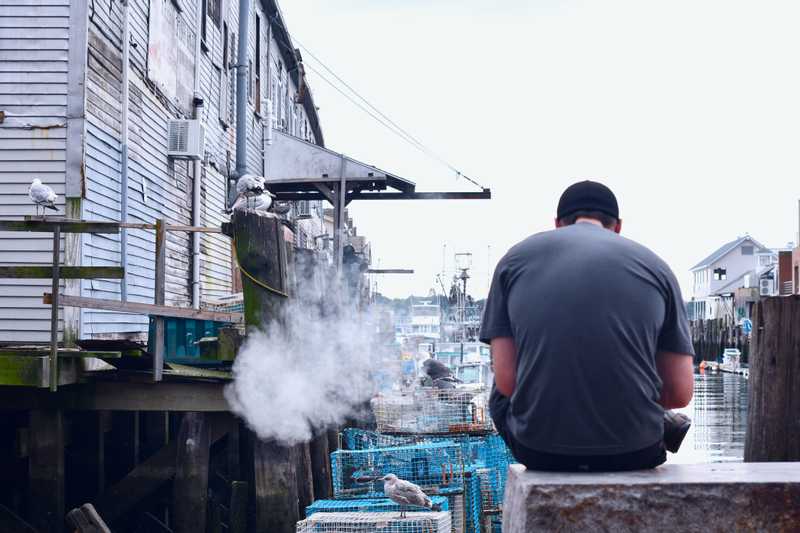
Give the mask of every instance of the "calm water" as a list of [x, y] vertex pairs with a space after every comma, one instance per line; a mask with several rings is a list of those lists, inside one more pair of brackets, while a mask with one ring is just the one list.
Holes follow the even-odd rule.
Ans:
[[692, 403], [681, 411], [691, 418], [693, 423], [677, 454], [668, 454], [668, 463], [690, 463], [742, 461], [747, 420], [747, 406], [748, 382], [740, 375], [718, 372], [716, 373], [699, 373], [695, 375], [694, 397]]

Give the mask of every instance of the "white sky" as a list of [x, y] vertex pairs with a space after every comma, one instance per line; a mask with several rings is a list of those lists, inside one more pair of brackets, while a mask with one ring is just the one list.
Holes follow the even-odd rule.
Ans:
[[[768, 246], [782, 246], [796, 238], [800, 167], [800, 74], [798, 67], [800, 1], [675, 0], [531, 1], [423, 0], [283, 0], [281, 6], [292, 34], [377, 107], [465, 173], [493, 190], [492, 201], [355, 202], [350, 207], [360, 231], [372, 241], [374, 266], [416, 269], [415, 276], [383, 276], [378, 290], [393, 297], [424, 293], [434, 285], [446, 242], [448, 269], [457, 250], [475, 254], [471, 293], [485, 296], [489, 271], [508, 248], [531, 233], [551, 228], [559, 193], [574, 180], [592, 178], [605, 182], [618, 196], [625, 235], [651, 247], [671, 265], [688, 292], [688, 268], [723, 243], [747, 232]], [[477, 190], [443, 166], [420, 154], [348, 102], [317, 76], [309, 72], [327, 146], [416, 182], [418, 190]], [[318, 66], [305, 54], [308, 65]]]

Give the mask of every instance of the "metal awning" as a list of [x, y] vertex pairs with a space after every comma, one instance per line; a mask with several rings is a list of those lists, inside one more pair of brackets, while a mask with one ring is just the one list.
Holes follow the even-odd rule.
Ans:
[[412, 200], [491, 199], [491, 191], [487, 187], [478, 192], [417, 192], [415, 183], [347, 156], [303, 140], [280, 131], [268, 129], [265, 159], [267, 185], [278, 201], [326, 200], [334, 206], [334, 247], [338, 264], [340, 264], [342, 248], [341, 237], [344, 210], [352, 200]]

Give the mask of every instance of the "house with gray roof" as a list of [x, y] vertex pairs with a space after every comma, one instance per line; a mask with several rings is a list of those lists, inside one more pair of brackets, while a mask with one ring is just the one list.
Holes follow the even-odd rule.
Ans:
[[722, 245], [691, 268], [692, 280], [692, 291], [688, 309], [689, 319], [710, 319], [733, 315], [733, 297], [737, 289], [750, 287], [759, 288], [761, 294], [770, 295], [775, 292], [774, 273], [778, 257], [776, 252], [765, 246], [749, 235], [744, 235]]

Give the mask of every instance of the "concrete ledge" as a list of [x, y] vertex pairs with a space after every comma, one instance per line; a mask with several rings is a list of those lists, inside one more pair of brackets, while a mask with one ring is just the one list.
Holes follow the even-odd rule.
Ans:
[[639, 532], [684, 531], [722, 532], [735, 531], [797, 531], [800, 527], [800, 462], [794, 463], [746, 463], [679, 465], [664, 465], [654, 470], [616, 473], [559, 473], [528, 471], [521, 465], [512, 465], [509, 471], [504, 502], [503, 533], [526, 533], [542, 531], [588, 531]]

